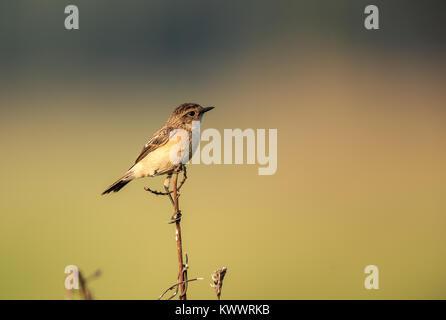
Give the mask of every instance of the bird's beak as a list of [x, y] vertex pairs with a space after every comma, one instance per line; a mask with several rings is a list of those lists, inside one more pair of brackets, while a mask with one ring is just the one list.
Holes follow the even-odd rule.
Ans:
[[206, 107], [201, 110], [200, 114], [203, 114], [215, 108], [212, 106], [209, 107]]

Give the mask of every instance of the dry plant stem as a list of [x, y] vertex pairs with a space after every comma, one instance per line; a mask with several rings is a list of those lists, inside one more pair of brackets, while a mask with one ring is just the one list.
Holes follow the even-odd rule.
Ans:
[[223, 282], [223, 280], [226, 274], [228, 268], [224, 267], [216, 270], [215, 271], [212, 276], [212, 279], [211, 288], [212, 286], [215, 290], [217, 297], [218, 300], [222, 299], [221, 298], [221, 293]]
[[178, 180], [178, 171], [174, 173], [173, 189], [173, 193], [175, 213], [174, 217], [176, 221], [175, 223], [176, 229], [176, 234], [177, 250], [179, 270], [179, 276], [178, 281], [180, 289], [180, 300], [186, 300], [186, 291], [187, 271], [182, 268], [184, 267], [183, 260], [182, 243], [180, 219], [178, 192], [177, 186]]
[[[187, 299], [186, 295], [188, 282], [198, 280], [202, 280], [202, 278], [197, 278], [188, 280], [187, 275], [188, 266], [187, 263], [187, 253], [186, 256], [186, 263], [184, 265], [182, 248], [181, 225], [180, 226], [181, 218], [181, 212], [179, 209], [179, 191], [184, 184], [187, 178], [186, 167], [185, 165], [180, 165], [175, 170], [173, 174], [173, 190], [171, 191], [165, 187], [167, 192], [162, 192], [151, 189], [147, 187], [143, 189], [156, 195], [168, 195], [173, 203], [174, 209], [174, 214], [171, 221], [168, 223], [175, 223], [178, 262], [179, 270], [177, 279], [177, 283], [165, 290], [158, 299], [160, 300], [167, 292], [175, 288], [175, 292], [167, 299], [169, 300], [176, 296], [180, 290], [180, 300], [185, 300]], [[183, 172], [183, 179], [178, 186], [178, 176], [180, 172]], [[173, 193], [173, 200], [171, 196]]]
[[92, 294], [91, 293], [88, 289], [87, 286], [87, 282], [83, 275], [81, 271], [80, 270], [78, 274], [79, 278], [80, 292], [84, 300], [93, 300]]
[[[161, 300], [164, 295], [169, 291], [174, 289], [175, 287], [176, 289], [176, 290], [173, 295], [168, 298], [167, 300], [169, 300], [176, 296], [176, 295], [178, 291], [178, 287], [180, 284], [181, 283], [176, 283], [170, 287], [163, 292], [159, 297], [158, 300]], [[203, 280], [203, 278], [196, 278], [192, 279], [184, 281], [184, 283], [186, 283], [199, 280]]]
[[[93, 280], [97, 278], [101, 275], [101, 271], [102, 270], [98, 269], [93, 274], [88, 277], [84, 277], [83, 273], [79, 270], [78, 277], [79, 277], [80, 293], [84, 300], [93, 300], [93, 296], [87, 285], [89, 281]], [[72, 290], [67, 290], [71, 292], [70, 301], [72, 298]], [[67, 293], [67, 300], [68, 298], [68, 292]]]

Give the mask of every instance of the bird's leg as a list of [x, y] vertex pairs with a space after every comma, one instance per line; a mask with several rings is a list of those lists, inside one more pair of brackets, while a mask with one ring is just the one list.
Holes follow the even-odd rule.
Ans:
[[[171, 198], [172, 203], [175, 211], [173, 216], [172, 216], [170, 221], [168, 223], [170, 224], [179, 222], [181, 219], [182, 214], [180, 210], [175, 205], [175, 201]], [[182, 170], [183, 166], [184, 165], [181, 165], [174, 170], [174, 172], [170, 175], [170, 179], [173, 173], [175, 173], [174, 186], [174, 191], [173, 189], [175, 200], [178, 201], [178, 196], [179, 196], [178, 192], [178, 188], [177, 183], [178, 173]], [[169, 183], [170, 185], [170, 181], [169, 179]], [[170, 192], [169, 195], [170, 197]]]
[[174, 201], [172, 197], [169, 189], [172, 176], [172, 174], [168, 174], [164, 182], [164, 188], [173, 206], [175, 206]]
[[177, 189], [177, 191], [180, 191], [181, 188], [185, 182], [187, 178], [186, 165], [182, 165], [182, 168], [181, 169], [183, 173], [183, 178], [179, 185]]
[[[169, 174], [166, 178], [164, 182], [164, 188], [169, 197], [170, 200], [175, 210], [175, 203], [171, 195], [171, 193], [169, 189], [172, 176], [172, 174]], [[180, 220], [181, 214], [181, 213], [179, 210], [177, 215], [175, 211], [173, 215], [172, 214], [171, 220], [168, 222], [169, 224], [174, 223]]]

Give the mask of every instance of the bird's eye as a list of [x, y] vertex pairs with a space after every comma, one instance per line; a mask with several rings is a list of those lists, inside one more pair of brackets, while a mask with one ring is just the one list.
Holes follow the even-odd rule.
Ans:
[[188, 113], [190, 116], [195, 116], [195, 111], [192, 111]]

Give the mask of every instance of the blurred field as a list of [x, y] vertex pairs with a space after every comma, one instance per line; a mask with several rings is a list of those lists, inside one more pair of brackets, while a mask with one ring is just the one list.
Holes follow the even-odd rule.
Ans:
[[[64, 299], [65, 265], [76, 264], [87, 274], [100, 268], [104, 274], [90, 285], [97, 299], [154, 299], [176, 280], [177, 272], [174, 226], [166, 224], [172, 213], [169, 200], [147, 194], [143, 186], [161, 187], [162, 178], [138, 180], [116, 194], [101, 198], [100, 193], [131, 165], [147, 138], [165, 122], [172, 109], [182, 102], [190, 101], [217, 106], [204, 120], [203, 128], [278, 128], [278, 170], [274, 176], [258, 176], [255, 165], [192, 165], [181, 198], [184, 251], [189, 255], [190, 277], [203, 276], [206, 281], [190, 283], [188, 295], [193, 299], [214, 299], [214, 291], [209, 287], [211, 271], [223, 266], [228, 267], [222, 299], [446, 299], [445, 199], [446, 151], [445, 66], [442, 51], [387, 50], [345, 43], [338, 37], [307, 38], [290, 43], [283, 38], [238, 47], [229, 56], [205, 54], [195, 74], [192, 61], [160, 62], [157, 67], [139, 70], [121, 56], [120, 63], [72, 70], [69, 64], [48, 61], [26, 67], [20, 60], [9, 82], [4, 77], [0, 97], [1, 182], [0, 187], [0, 299]], [[380, 291], [364, 290], [364, 266], [376, 264], [380, 270]]]

